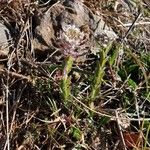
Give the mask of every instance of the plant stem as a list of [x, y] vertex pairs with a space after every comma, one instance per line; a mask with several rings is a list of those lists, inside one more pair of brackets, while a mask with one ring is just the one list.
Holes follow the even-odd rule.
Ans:
[[90, 97], [90, 101], [91, 103], [94, 99], [95, 101], [96, 96], [98, 95], [99, 91], [103, 78], [105, 71], [104, 73], [105, 69], [105, 65], [107, 61], [107, 55], [112, 46], [112, 43], [110, 43], [110, 44], [107, 48], [100, 51], [100, 59], [97, 64], [97, 66], [95, 70], [96, 70], [93, 81], [92, 86]]
[[62, 80], [61, 85], [62, 95], [65, 102], [69, 99], [71, 89], [70, 88], [70, 81], [71, 83], [69, 76], [68, 76], [72, 68], [73, 62], [73, 57], [69, 56], [65, 59], [65, 64], [63, 70]]

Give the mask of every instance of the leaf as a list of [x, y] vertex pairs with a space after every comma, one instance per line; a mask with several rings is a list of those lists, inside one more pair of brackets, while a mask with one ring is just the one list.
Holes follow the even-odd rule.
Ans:
[[81, 132], [79, 128], [73, 127], [71, 129], [71, 133], [72, 137], [76, 140], [80, 140], [81, 138]]
[[109, 117], [104, 117], [106, 116], [102, 117], [101, 118], [99, 121], [99, 126], [100, 126], [104, 125], [108, 123], [110, 119]]
[[128, 80], [128, 85], [130, 86], [132, 90], [135, 90], [137, 88], [137, 84], [131, 79]]
[[139, 148], [140, 147], [143, 140], [140, 134], [141, 133], [131, 132], [125, 132], [127, 133], [123, 133], [124, 140], [127, 147], [130, 148], [135, 148], [133, 147]]
[[91, 101], [92, 103], [93, 99], [94, 101], [99, 92], [103, 79], [103, 77], [105, 73], [104, 70], [105, 72], [106, 61], [107, 63], [108, 58], [107, 56], [109, 51], [110, 51], [112, 47], [112, 43], [110, 43], [105, 49], [101, 50], [100, 49], [99, 55], [100, 53], [100, 59], [97, 63], [96, 69], [95, 70], [95, 74], [93, 78], [93, 82], [91, 88], [90, 99], [90, 103]]

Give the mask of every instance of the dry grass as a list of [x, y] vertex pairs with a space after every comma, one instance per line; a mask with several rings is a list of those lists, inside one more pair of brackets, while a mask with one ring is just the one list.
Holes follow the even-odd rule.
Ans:
[[[12, 149], [23, 150], [42, 149], [53, 150], [62, 149], [75, 150], [79, 149], [96, 150], [125, 150], [129, 149], [142, 150], [146, 150], [150, 145], [150, 137], [149, 133], [150, 127], [150, 120], [149, 116], [150, 112], [150, 94], [149, 90], [150, 86], [150, 44], [149, 40], [150, 34], [150, 15], [149, 4], [146, 0], [138, 2], [126, 3], [121, 4], [114, 1], [110, 0], [107, 2], [103, 1], [99, 10], [89, 8], [92, 12], [102, 16], [106, 24], [114, 30], [118, 37], [116, 41], [110, 42], [105, 48], [98, 45], [99, 51], [96, 55], [89, 53], [84, 62], [81, 63], [71, 59], [62, 58], [62, 55], [54, 51], [44, 55], [35, 51], [33, 46], [34, 32], [35, 25], [33, 21], [37, 13], [45, 12], [52, 4], [51, 3], [45, 4], [37, 4], [37, 2], [23, 2], [12, 1], [9, 5], [3, 4], [0, 13], [0, 20], [11, 30], [13, 39], [10, 43], [10, 48], [9, 53], [3, 61], [0, 57], [1, 68], [0, 69], [0, 149], [8, 150]], [[131, 134], [132, 132], [134, 137], [138, 135], [139, 139], [134, 141], [127, 142], [126, 133]]]

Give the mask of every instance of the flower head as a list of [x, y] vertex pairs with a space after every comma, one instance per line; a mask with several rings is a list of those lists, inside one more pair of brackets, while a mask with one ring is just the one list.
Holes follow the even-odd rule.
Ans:
[[74, 49], [75, 47], [80, 45], [80, 43], [84, 38], [84, 33], [80, 31], [81, 30], [74, 25], [66, 25], [64, 26], [63, 27], [63, 31], [61, 36], [63, 36], [61, 37], [65, 39], [63, 40], [65, 40], [73, 46]]
[[62, 26], [62, 30], [61, 30], [57, 39], [57, 40], [59, 44], [59, 48], [63, 51], [64, 55], [72, 55], [70, 56], [76, 57], [84, 54], [86, 49], [86, 42], [87, 40], [84, 32], [81, 31], [80, 28], [77, 27], [73, 24], [74, 25], [66, 24]]

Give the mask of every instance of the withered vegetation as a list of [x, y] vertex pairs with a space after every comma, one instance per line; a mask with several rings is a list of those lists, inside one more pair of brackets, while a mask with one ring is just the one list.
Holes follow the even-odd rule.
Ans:
[[123, 150], [147, 150], [150, 145], [150, 136], [149, 132], [150, 128], [150, 52], [150, 4], [148, 0], [139, 0], [135, 1], [125, 0], [59, 0], [40, 1], [22, 0], [12, 0], [10, 1], [0, 0], [0, 150], [60, 150]]

